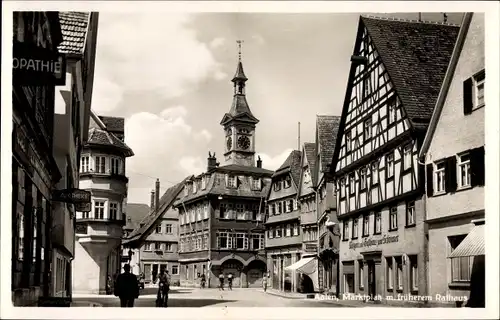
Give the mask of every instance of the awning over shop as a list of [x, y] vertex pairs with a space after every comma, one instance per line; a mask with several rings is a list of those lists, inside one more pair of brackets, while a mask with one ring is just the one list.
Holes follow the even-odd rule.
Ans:
[[297, 271], [305, 274], [310, 275], [317, 271], [317, 261], [316, 257], [305, 257], [291, 265], [285, 268], [285, 270], [290, 271], [296, 270]]
[[484, 233], [484, 224], [476, 225], [458, 246], [451, 254], [448, 258], [465, 257], [483, 255], [485, 254]]

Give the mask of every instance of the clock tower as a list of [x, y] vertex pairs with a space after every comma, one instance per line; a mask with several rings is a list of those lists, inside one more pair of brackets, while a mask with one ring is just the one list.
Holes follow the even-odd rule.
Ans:
[[246, 81], [249, 79], [245, 76], [241, 59], [241, 45], [242, 41], [237, 41], [239, 48], [239, 59], [235, 75], [232, 80], [234, 89], [233, 101], [229, 112], [225, 114], [220, 124], [223, 126], [225, 134], [225, 150], [224, 154], [226, 163], [247, 166], [255, 166], [255, 131], [256, 125], [259, 121], [252, 113], [249, 107], [246, 98], [245, 91]]

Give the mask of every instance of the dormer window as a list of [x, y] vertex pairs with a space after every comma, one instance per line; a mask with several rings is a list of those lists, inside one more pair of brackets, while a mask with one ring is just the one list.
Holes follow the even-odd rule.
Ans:
[[290, 176], [287, 176], [284, 180], [284, 188], [286, 189], [290, 187], [291, 185], [291, 180]]
[[206, 183], [207, 177], [205, 176], [203, 176], [201, 180], [201, 189], [204, 190], [206, 189]]
[[251, 177], [252, 190], [260, 190], [262, 189], [261, 184], [261, 178], [257, 178]]
[[194, 181], [193, 184], [193, 193], [194, 195], [197, 191], [197, 181]]
[[237, 183], [236, 176], [227, 175], [226, 177], [227, 179], [226, 186], [230, 188], [235, 188], [237, 187]]
[[281, 188], [282, 181], [276, 181], [274, 185], [274, 191], [278, 191], [282, 189]]
[[188, 190], [188, 186], [187, 183], [184, 187], [184, 197], [187, 197], [189, 193]]

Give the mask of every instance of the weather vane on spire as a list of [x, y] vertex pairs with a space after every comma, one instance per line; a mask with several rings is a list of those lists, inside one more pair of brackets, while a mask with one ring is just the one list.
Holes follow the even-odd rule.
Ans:
[[242, 40], [238, 40], [236, 41], [238, 45], [238, 56], [240, 62], [241, 60], [241, 46], [244, 41]]

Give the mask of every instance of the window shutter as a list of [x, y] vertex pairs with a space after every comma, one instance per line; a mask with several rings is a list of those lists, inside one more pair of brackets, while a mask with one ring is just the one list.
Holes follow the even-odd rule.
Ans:
[[482, 147], [471, 150], [471, 187], [480, 186], [484, 186], [485, 180], [485, 160], [484, 156], [485, 156], [484, 146]]
[[432, 164], [427, 164], [426, 172], [427, 174], [427, 196], [432, 196], [433, 194], [433, 164], [431, 163]]
[[456, 158], [457, 157], [454, 156], [447, 158], [446, 165], [445, 173], [446, 177], [446, 182], [445, 191], [448, 192], [455, 192], [457, 188], [457, 184], [456, 163]]
[[469, 78], [463, 82], [463, 104], [464, 114], [467, 115], [471, 113], [473, 108], [473, 83], [472, 78]]

